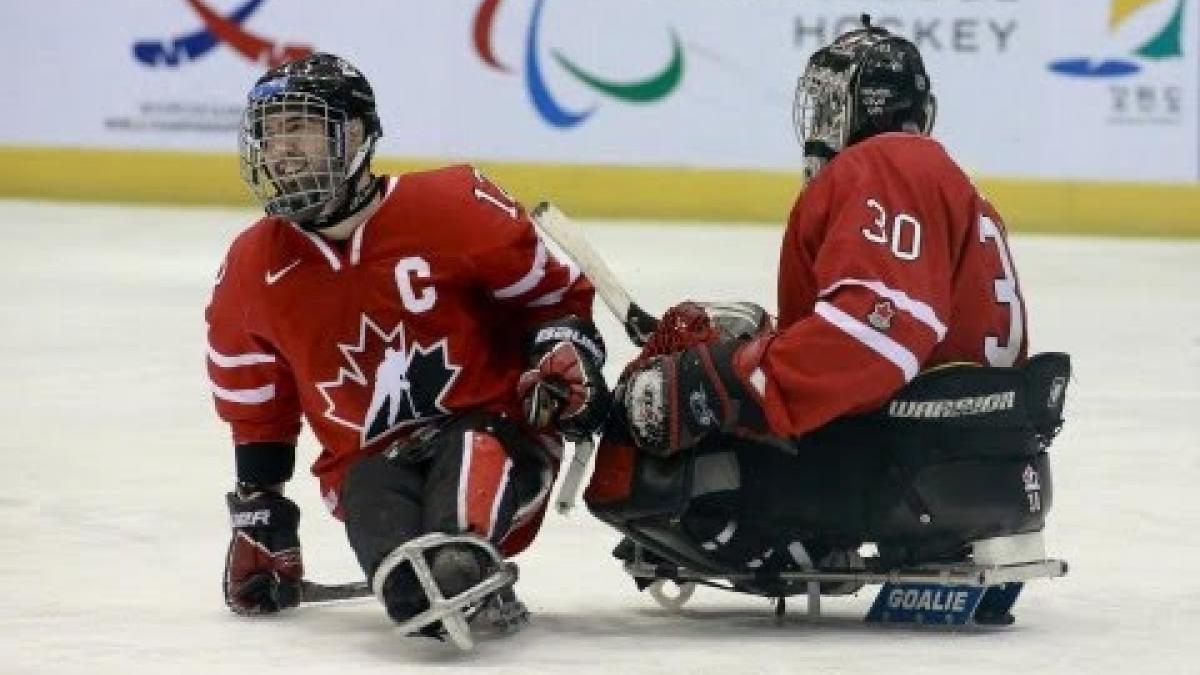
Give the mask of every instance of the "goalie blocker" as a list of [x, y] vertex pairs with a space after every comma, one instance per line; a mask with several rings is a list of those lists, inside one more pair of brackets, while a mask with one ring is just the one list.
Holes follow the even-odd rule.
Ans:
[[[792, 442], [790, 451], [728, 434], [715, 435], [675, 457], [659, 458], [636, 451], [623, 429], [610, 424], [598, 449], [595, 472], [584, 499], [593, 513], [629, 537], [617, 554], [631, 563], [631, 550], [653, 562], [639, 585], [687, 570], [692, 579], [708, 577], [730, 580], [734, 590], [780, 598], [810, 591], [802, 572], [820, 571], [820, 559], [832, 551], [853, 551], [866, 542], [876, 543], [879, 556], [854, 569], [835, 569], [860, 585], [898, 579], [897, 572], [936, 565], [1000, 564], [1044, 559], [1040, 534], [1053, 500], [1048, 448], [1060, 428], [1071, 362], [1065, 353], [1039, 354], [1017, 369], [954, 364], [920, 374], [884, 407], [870, 414], [840, 420]], [[995, 604], [997, 594], [1014, 602], [1018, 584], [971, 596], [970, 606]], [[967, 577], [975, 587], [1000, 577]], [[893, 599], [909, 597], [889, 586], [884, 589]], [[1027, 550], [1002, 550], [1019, 541]], [[1007, 616], [1007, 606], [987, 611]]]

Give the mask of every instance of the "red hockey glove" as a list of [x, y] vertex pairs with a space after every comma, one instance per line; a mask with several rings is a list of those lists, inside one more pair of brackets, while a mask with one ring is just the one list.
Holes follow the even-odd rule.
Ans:
[[597, 431], [603, 423], [610, 407], [611, 397], [601, 371], [605, 356], [603, 340], [592, 324], [576, 317], [568, 318], [543, 327], [535, 335], [530, 351], [532, 366], [521, 375], [518, 384], [518, 394], [522, 402], [528, 424], [538, 430], [557, 430], [572, 441], [589, 437]]
[[241, 497], [238, 492], [230, 492], [226, 498], [230, 513], [233, 532], [226, 558], [224, 578], [225, 603], [233, 612], [244, 615], [276, 612], [299, 604], [303, 566], [298, 532], [299, 508], [290, 500], [277, 493], [267, 490], [260, 490]]
[[679, 352], [656, 356], [635, 364], [625, 373], [616, 393], [618, 409], [636, 445], [650, 454], [668, 456], [695, 445], [708, 435], [720, 431], [758, 435], [766, 433], [767, 427], [763, 412], [748, 384], [769, 338], [762, 337], [748, 341], [727, 341], [695, 345]]

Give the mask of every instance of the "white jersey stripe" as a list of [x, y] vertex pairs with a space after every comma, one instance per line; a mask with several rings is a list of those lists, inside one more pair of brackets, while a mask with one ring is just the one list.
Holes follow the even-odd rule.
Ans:
[[276, 362], [276, 356], [264, 353], [247, 353], [232, 355], [226, 355], [218, 352], [210, 346], [207, 353], [208, 359], [215, 365], [222, 368], [233, 368], [242, 366]]
[[829, 302], [818, 302], [815, 308], [815, 313], [880, 355], [892, 363], [902, 371], [905, 383], [909, 381], [919, 372], [919, 364], [914, 354], [904, 346], [887, 336], [873, 329]]
[[554, 476], [549, 467], [543, 467], [541, 474], [542, 486], [538, 493], [527, 503], [518, 507], [513, 516], [509, 530], [505, 537], [520, 527], [529, 516], [537, 511], [549, 496], [554, 480]]
[[561, 301], [580, 276], [581, 272], [577, 264], [572, 259], [567, 259], [566, 264], [569, 271], [568, 281], [564, 287], [541, 296], [526, 304], [527, 307], [542, 307], [556, 304]]
[[230, 402], [244, 404], [262, 404], [275, 398], [275, 384], [270, 384], [254, 389], [239, 389], [231, 390], [220, 387], [210, 382], [210, 387], [214, 395], [219, 399]]
[[369, 218], [358, 226], [355, 230], [351, 238], [350, 263], [351, 266], [357, 266], [361, 258], [361, 250], [364, 232], [370, 220]]
[[398, 184], [399, 176], [393, 176], [389, 178], [385, 188], [383, 199], [386, 200], [390, 196], [392, 192]]
[[459, 531], [465, 533], [468, 529], [468, 516], [467, 507], [468, 487], [474, 442], [474, 432], [466, 431], [463, 438], [463, 447], [457, 495], [457, 518]]
[[761, 367], [756, 367], [752, 372], [749, 378], [749, 382], [753, 387], [760, 397], [766, 398], [767, 378], [765, 372]]
[[939, 343], [944, 339], [947, 329], [945, 325], [937, 316], [935, 311], [927, 304], [911, 297], [903, 291], [889, 287], [879, 281], [856, 279], [842, 279], [822, 291], [818, 297], [827, 298], [840, 288], [846, 286], [860, 286], [870, 290], [879, 296], [890, 300], [900, 309], [906, 312], [933, 330]]
[[[355, 229], [351, 237], [350, 258], [350, 266], [357, 266], [361, 260], [361, 253], [364, 234], [366, 228], [371, 222], [371, 217], [369, 216]], [[373, 209], [372, 216], [378, 209], [382, 202], [387, 200], [398, 181], [398, 177], [390, 177], [385, 185], [383, 196]]]
[[329, 244], [321, 237], [315, 233], [309, 232], [292, 223], [289, 223], [299, 232], [309, 239], [321, 252], [329, 262], [334, 271], [339, 271], [342, 266], [341, 262], [337, 254]]
[[522, 278], [515, 283], [493, 292], [494, 296], [499, 299], [504, 299], [518, 296], [531, 290], [537, 286], [545, 276], [545, 268], [547, 260], [547, 251], [543, 242], [539, 238], [532, 267]]

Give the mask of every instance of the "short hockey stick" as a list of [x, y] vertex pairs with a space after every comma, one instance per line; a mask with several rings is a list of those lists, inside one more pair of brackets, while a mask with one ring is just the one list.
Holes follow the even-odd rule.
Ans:
[[367, 597], [373, 594], [371, 589], [367, 582], [363, 581], [327, 585], [307, 580], [301, 580], [301, 602], [306, 604], [311, 603], [318, 603]]
[[622, 324], [632, 342], [639, 346], [643, 346], [657, 326], [657, 319], [645, 311], [633, 301], [628, 292], [620, 283], [606, 263], [597, 253], [578, 226], [550, 202], [541, 202], [531, 211], [531, 217], [540, 230], [552, 239], [579, 267], [592, 283], [603, 301]]
[[561, 481], [555, 507], [558, 513], [566, 515], [574, 508], [585, 472], [595, 451], [595, 441], [589, 437], [574, 442], [574, 450], [570, 461]]
[[[541, 202], [531, 211], [531, 218], [540, 230], [548, 236], [574, 261], [593, 284], [604, 303], [622, 324], [632, 342], [639, 346], [644, 345], [657, 325], [657, 320], [636, 304], [605, 262], [597, 253], [578, 226], [550, 202]], [[575, 442], [574, 453], [561, 482], [555, 506], [558, 512], [565, 515], [574, 507], [585, 472], [595, 451], [594, 440], [587, 438]]]

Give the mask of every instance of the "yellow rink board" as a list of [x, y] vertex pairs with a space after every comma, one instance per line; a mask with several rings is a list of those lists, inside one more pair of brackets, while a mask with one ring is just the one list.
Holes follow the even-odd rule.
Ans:
[[[782, 224], [801, 186], [798, 175], [757, 171], [501, 163], [482, 162], [478, 166], [528, 205], [549, 198], [577, 217], [702, 221], [738, 221]], [[249, 194], [239, 179], [236, 154], [48, 148], [0, 147], [0, 198], [148, 204], [252, 206]], [[1037, 181], [980, 177], [976, 180], [1015, 232], [1028, 232], [1200, 238], [1200, 185], [1069, 181]], [[439, 166], [445, 161], [380, 158], [376, 165], [381, 172], [394, 173]]]

